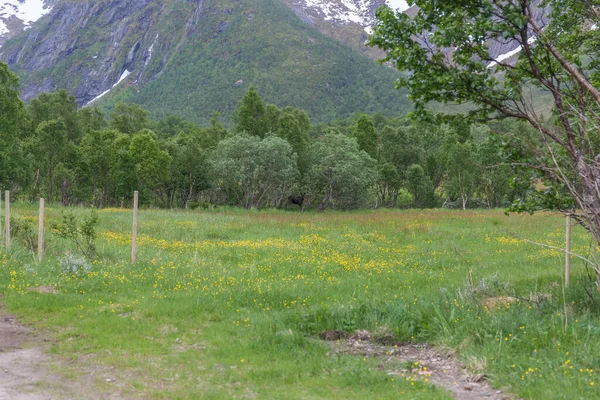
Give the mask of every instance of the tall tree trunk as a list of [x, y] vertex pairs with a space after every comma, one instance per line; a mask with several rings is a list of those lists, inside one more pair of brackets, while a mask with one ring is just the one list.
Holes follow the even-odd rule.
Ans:
[[328, 208], [331, 202], [332, 194], [332, 192], [333, 188], [331, 183], [327, 188], [326, 190], [326, 194], [319, 207], [318, 211], [321, 212]]
[[398, 189], [394, 189], [393, 199], [392, 203], [391, 208], [396, 208], [397, 203], [399, 195], [399, 191]]
[[53, 200], [53, 170], [51, 167], [49, 170], [49, 181], [48, 196], [48, 200], [49, 204], [52, 204]]
[[38, 188], [40, 175], [40, 170], [39, 167], [36, 171], [34, 182], [34, 192], [32, 195], [31, 199], [33, 202], [36, 196], [39, 192], [39, 186]]
[[193, 177], [191, 172], [189, 175], [189, 183], [188, 194], [187, 198], [185, 202], [185, 209], [188, 209], [193, 196], [193, 188], [194, 186], [193, 181]]
[[[104, 208], [106, 203], [107, 192], [108, 192], [107, 184], [105, 183], [103, 186], [102, 192], [101, 193], [100, 208]], [[105, 181], [106, 183], [106, 180]]]
[[64, 177], [63, 180], [61, 187], [61, 204], [66, 207], [69, 203], [68, 192], [68, 182], [66, 177]]

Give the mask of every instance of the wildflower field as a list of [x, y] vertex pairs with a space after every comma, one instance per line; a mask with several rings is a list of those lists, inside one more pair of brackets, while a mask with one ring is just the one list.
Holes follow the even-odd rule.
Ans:
[[[206, 212], [140, 211], [138, 262], [131, 266], [131, 211], [114, 209], [100, 210], [96, 258], [84, 261], [70, 243], [52, 234], [50, 227], [65, 211], [58, 207], [47, 209], [46, 256], [39, 265], [25, 242], [15, 238], [10, 252], [0, 246], [0, 294], [7, 310], [51, 339], [51, 356], [66, 361], [63, 373], [75, 376], [91, 369], [98, 371], [98, 385], [117, 385], [122, 397], [169, 398], [349, 399], [384, 398], [451, 399], [450, 393], [429, 383], [426, 374], [419, 380], [399, 366], [381, 366], [381, 359], [332, 352], [329, 344], [318, 339], [321, 332], [366, 330], [375, 335], [392, 335], [398, 342], [429, 343], [452, 353], [474, 373], [484, 373], [495, 388], [528, 399], [600, 399], [600, 315], [597, 292], [590, 284], [585, 264], [573, 260], [572, 288], [564, 288], [564, 252], [530, 244], [518, 238], [564, 247], [564, 218], [550, 214], [504, 216], [503, 211], [379, 211], [317, 214], [280, 211], [258, 212], [227, 210]], [[588, 257], [591, 251], [589, 234], [577, 227], [574, 231], [574, 252]], [[37, 207], [17, 204], [12, 208], [15, 220], [37, 224]], [[81, 218], [90, 210], [72, 209]]]

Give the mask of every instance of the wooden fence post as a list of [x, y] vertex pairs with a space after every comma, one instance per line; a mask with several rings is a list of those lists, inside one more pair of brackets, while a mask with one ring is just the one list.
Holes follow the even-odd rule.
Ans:
[[138, 214], [138, 197], [139, 195], [137, 190], [134, 193], [133, 215], [132, 236], [132, 249], [131, 260], [132, 264], [136, 264], [137, 254], [137, 236]]
[[596, 288], [599, 292], [600, 290], [600, 272], [599, 268], [598, 251], [598, 243], [594, 237], [593, 244], [593, 251], [594, 259], [593, 257], [596, 280]]
[[6, 249], [9, 250], [11, 246], [10, 233], [10, 193], [9, 191], [5, 191], [5, 233], [6, 245]]
[[565, 251], [566, 255], [565, 262], [566, 262], [565, 267], [565, 287], [570, 287], [570, 281], [571, 259], [571, 219], [570, 214], [566, 214], [566, 244]]
[[41, 263], [43, 255], [43, 247], [44, 225], [44, 217], [45, 203], [44, 198], [40, 198], [39, 210], [39, 214], [38, 241], [38, 262]]
[[0, 246], [2, 245], [3, 231], [3, 229], [1, 229], [2, 213], [2, 200], [1, 191], [0, 194]]

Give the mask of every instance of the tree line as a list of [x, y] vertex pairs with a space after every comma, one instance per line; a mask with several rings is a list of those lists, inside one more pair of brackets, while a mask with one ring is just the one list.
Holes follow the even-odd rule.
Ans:
[[503, 144], [493, 132], [528, 129], [519, 124], [506, 122], [483, 125], [468, 124], [458, 119], [440, 125], [426, 122], [412, 123], [404, 118], [388, 118], [380, 114], [371, 116], [362, 114], [329, 123], [313, 124], [303, 110], [264, 103], [256, 89], [251, 87], [239, 102], [233, 119], [226, 127], [215, 112], [205, 128], [176, 116], [152, 121], [145, 110], [134, 104], [118, 103], [108, 114], [95, 107], [78, 108], [74, 97], [63, 91], [41, 94], [26, 105], [19, 100], [19, 84], [16, 76], [0, 63], [0, 187], [13, 191], [17, 198], [30, 201], [43, 196], [50, 203], [90, 205], [96, 207], [122, 206], [131, 202], [133, 191], [138, 190], [143, 204], [158, 207], [186, 208], [218, 204], [252, 208], [278, 208], [287, 206], [289, 195], [307, 193], [304, 205], [321, 210], [369, 207], [450, 207], [457, 208], [506, 206], [519, 196], [519, 185], [515, 185], [517, 171], [503, 163]]

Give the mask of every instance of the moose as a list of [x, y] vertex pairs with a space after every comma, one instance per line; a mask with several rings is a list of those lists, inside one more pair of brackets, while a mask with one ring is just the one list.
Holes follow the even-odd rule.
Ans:
[[302, 193], [301, 196], [297, 196], [291, 195], [288, 197], [288, 203], [298, 205], [301, 209], [305, 198], [305, 193]]

